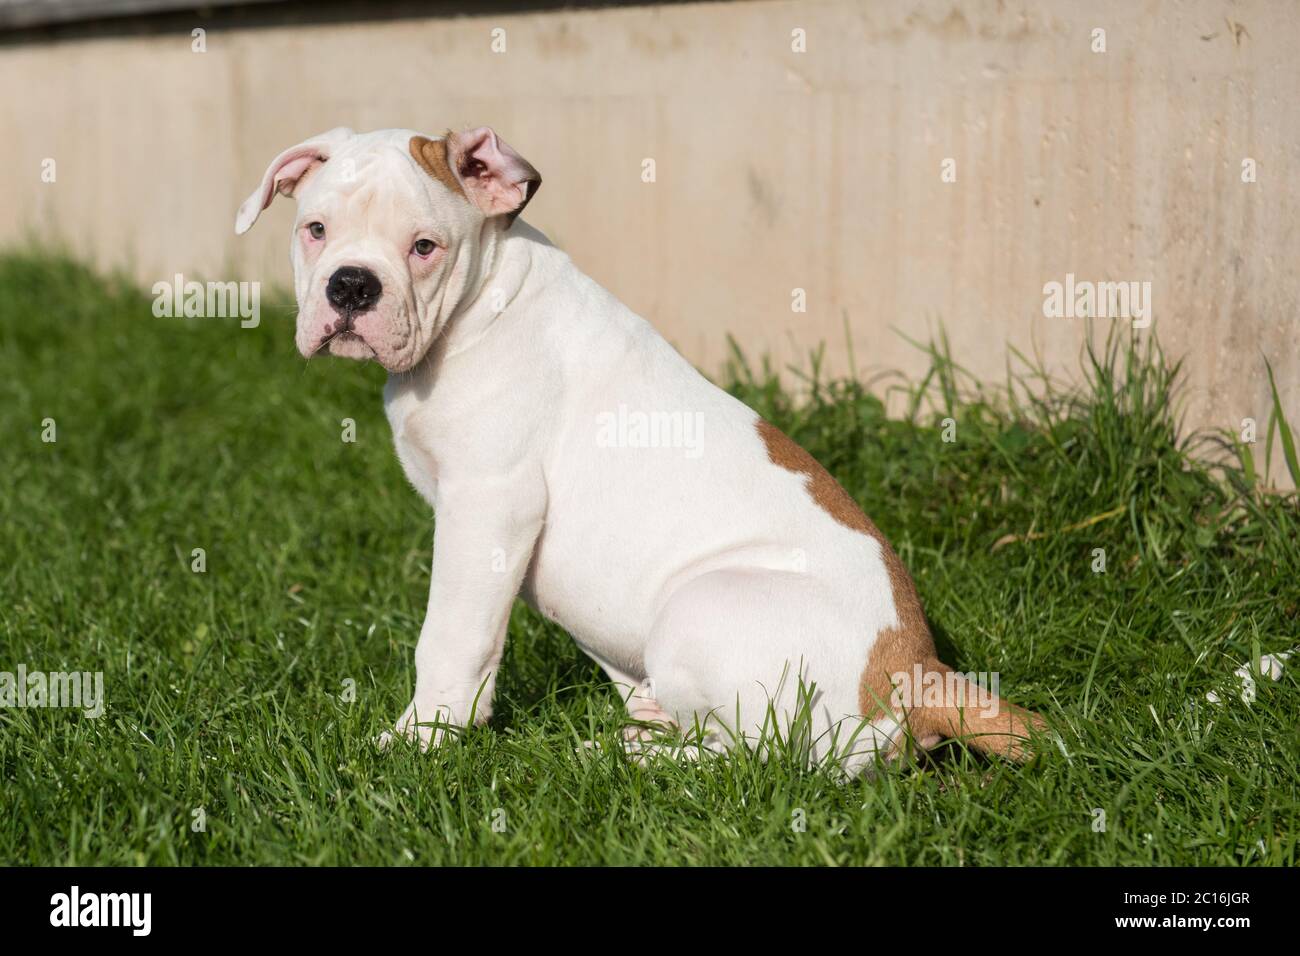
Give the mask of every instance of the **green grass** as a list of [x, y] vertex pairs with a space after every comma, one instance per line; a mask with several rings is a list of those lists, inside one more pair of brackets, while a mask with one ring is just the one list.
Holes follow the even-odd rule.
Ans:
[[[401, 475], [381, 408], [382, 370], [335, 360], [301, 361], [292, 348], [290, 307], [264, 305], [261, 328], [240, 329], [236, 320], [157, 319], [143, 290], [97, 277], [54, 255], [7, 255], [0, 266], [0, 669], [103, 671], [109, 709], [99, 720], [56, 709], [0, 709], [0, 862], [26, 864], [1296, 864], [1299, 827], [1300, 688], [1291, 669], [1245, 706], [1231, 690], [1230, 673], [1246, 659], [1300, 644], [1300, 519], [1295, 498], [1262, 493], [1243, 468], [1199, 466], [1176, 435], [1171, 370], [1153, 347], [1114, 340], [1085, 358], [1086, 388], [1063, 392], [1022, 364], [999, 393], [975, 390], [939, 343], [929, 378], [903, 390], [911, 415], [893, 420], [859, 383], [813, 380], [811, 401], [795, 404], [767, 372], [733, 364], [731, 389], [806, 445], [862, 503], [912, 568], [945, 659], [962, 670], [999, 671], [1004, 695], [1049, 717], [1061, 741], [1026, 767], [980, 758], [958, 745], [846, 784], [779, 754], [766, 764], [741, 751], [696, 765], [637, 768], [613, 753], [575, 753], [584, 737], [613, 742], [622, 722], [619, 699], [561, 630], [516, 607], [493, 720], [436, 753], [377, 753], [369, 743], [410, 700], [413, 649], [426, 599], [432, 517]], [[191, 549], [206, 549], [207, 573], [191, 572]], [[356, 420], [357, 442], [341, 442], [342, 418]], [[57, 442], [41, 442], [44, 418], [56, 420]], [[1106, 573], [1092, 573], [1095, 548], [1106, 549]], [[955, 441], [943, 442], [945, 417], [955, 422]], [[1226, 704], [1204, 703], [1216, 687]]]

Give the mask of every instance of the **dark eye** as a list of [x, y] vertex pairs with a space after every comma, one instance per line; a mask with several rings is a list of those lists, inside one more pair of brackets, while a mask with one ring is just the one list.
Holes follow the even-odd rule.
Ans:
[[435, 243], [431, 240], [427, 239], [420, 239], [415, 242], [413, 249], [420, 256], [425, 257], [431, 254], [436, 247]]
[[325, 234], [325, 227], [322, 222], [317, 221], [308, 224], [307, 228], [311, 238], [318, 240], [323, 239]]

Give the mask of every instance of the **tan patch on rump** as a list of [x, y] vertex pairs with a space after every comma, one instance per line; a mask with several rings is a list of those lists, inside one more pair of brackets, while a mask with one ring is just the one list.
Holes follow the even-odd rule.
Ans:
[[804, 449], [768, 421], [760, 418], [756, 427], [766, 446], [770, 461], [789, 471], [803, 474], [808, 477], [807, 487], [815, 502], [833, 518], [845, 527], [868, 534], [883, 542], [878, 531], [854, 500], [832, 476]]
[[[890, 582], [898, 624], [879, 631], [860, 681], [859, 705], [862, 715], [874, 718], [896, 709], [890, 706], [894, 690], [892, 674], [913, 674], [914, 665], [920, 662], [924, 673], [946, 678], [952, 670], [939, 660], [915, 585], [900, 559], [877, 528], [843, 487], [805, 450], [768, 421], [760, 419], [755, 423], [773, 464], [807, 477], [806, 487], [814, 502], [842, 526], [876, 539]], [[900, 708], [918, 742], [941, 736], [969, 736], [968, 743], [979, 749], [1022, 759], [1027, 755], [1018, 738], [1026, 736], [1025, 723], [1042, 726], [1038, 717], [999, 700], [998, 716], [984, 717], [972, 706], [961, 706], [948, 700], [943, 707], [907, 706]]]
[[878, 542], [891, 585], [899, 625], [881, 631], [871, 652], [860, 690], [859, 702], [862, 714], [878, 714], [891, 695], [890, 675], [899, 672], [911, 673], [914, 663], [935, 659], [936, 651], [914, 584], [902, 562], [877, 528], [840, 484], [804, 449], [766, 420], [759, 419], [757, 428], [767, 447], [770, 460], [786, 470], [807, 475], [807, 488], [815, 503], [843, 526], [868, 535]]
[[448, 163], [446, 138], [439, 140], [434, 140], [421, 136], [415, 136], [410, 140], [409, 150], [413, 158], [431, 177], [445, 185], [451, 191], [467, 198], [463, 187]]

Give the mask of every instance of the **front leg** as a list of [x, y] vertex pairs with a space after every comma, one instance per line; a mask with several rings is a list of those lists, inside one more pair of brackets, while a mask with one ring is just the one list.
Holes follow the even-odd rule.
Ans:
[[442, 741], [446, 726], [457, 727], [482, 723], [490, 716], [497, 668], [502, 655], [510, 612], [541, 530], [546, 499], [540, 482], [515, 479], [482, 480], [460, 488], [441, 481], [438, 487], [433, 562], [427, 611], [415, 652], [416, 678], [413, 700], [396, 724], [395, 733], [418, 739], [423, 750]]

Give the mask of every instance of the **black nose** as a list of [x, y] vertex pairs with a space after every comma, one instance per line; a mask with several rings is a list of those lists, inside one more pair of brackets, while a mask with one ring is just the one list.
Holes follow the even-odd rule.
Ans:
[[365, 312], [372, 308], [382, 294], [382, 284], [378, 277], [368, 269], [352, 266], [344, 266], [334, 272], [326, 286], [326, 297], [337, 312], [347, 315], [353, 315]]

